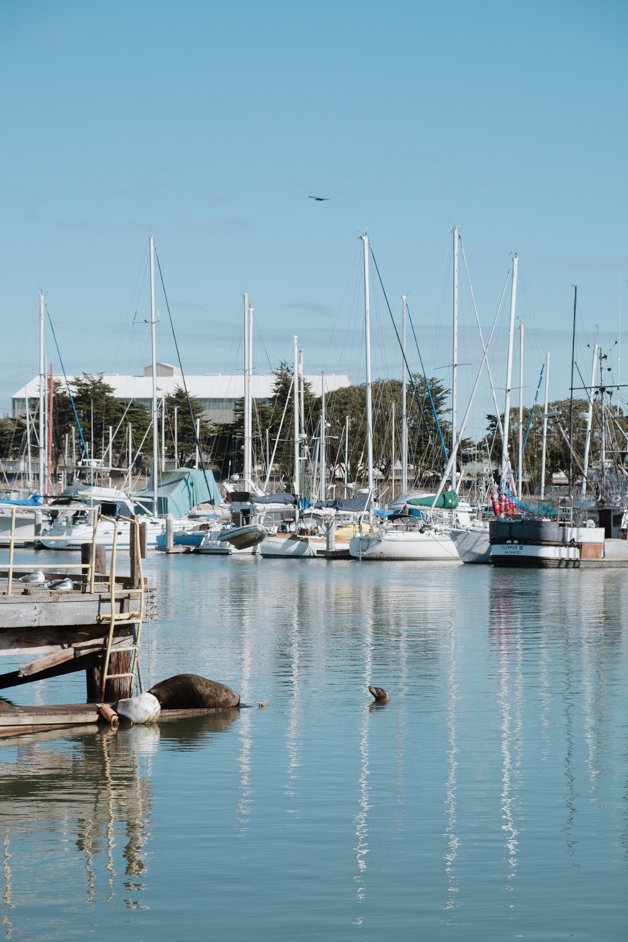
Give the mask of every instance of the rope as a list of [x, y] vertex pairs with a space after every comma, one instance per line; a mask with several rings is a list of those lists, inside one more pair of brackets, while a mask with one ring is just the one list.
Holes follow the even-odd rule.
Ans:
[[[165, 287], [160, 261], [156, 251], [155, 255], [159, 272], [160, 279], [170, 323], [184, 389], [188, 405], [193, 432], [195, 444], [199, 456], [199, 460], [208, 493], [212, 493], [208, 478], [199, 438], [196, 431], [196, 417], [193, 412], [190, 395], [188, 391], [182, 364], [178, 343], [176, 336], [170, 307]], [[215, 503], [212, 498], [209, 503]], [[154, 509], [156, 514], [157, 508]]]
[[[375, 257], [371, 246], [371, 255], [393, 326], [402, 354], [415, 399], [428, 432], [430, 431], [424, 416], [424, 410], [419, 398], [417, 389], [402, 345], [397, 326], [395, 322]], [[442, 432], [441, 425], [432, 395], [431, 386], [427, 377], [411, 317], [408, 308], [408, 315], [420, 362], [433, 415], [440, 440], [442, 450], [446, 463], [448, 459], [448, 453]]]
[[61, 355], [54, 327], [50, 313], [46, 304], [46, 311], [57, 353], [65, 381], [67, 393], [71, 404], [78, 430], [83, 450], [83, 455], [89, 459], [89, 448], [85, 440], [82, 429], [75, 402], [69, 383]]

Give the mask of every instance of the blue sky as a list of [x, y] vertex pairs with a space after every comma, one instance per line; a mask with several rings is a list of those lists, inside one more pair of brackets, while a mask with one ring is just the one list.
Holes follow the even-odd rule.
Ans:
[[[628, 380], [628, 352], [620, 336], [628, 323], [628, 251], [625, 238], [628, 131], [626, 126], [628, 5], [618, 0], [558, 0], [515, 5], [493, 2], [316, 2], [157, 2], [6, 0], [0, 5], [0, 79], [4, 135], [0, 152], [2, 357], [0, 411], [9, 411], [11, 394], [38, 370], [37, 292], [44, 289], [66, 371], [139, 373], [149, 361], [148, 234], [154, 234], [185, 373], [235, 372], [241, 369], [242, 291], [248, 291], [256, 313], [255, 364], [260, 373], [292, 358], [292, 335], [299, 335], [307, 372], [347, 372], [356, 383], [364, 380], [360, 235], [367, 227], [386, 292], [396, 317], [405, 291], [426, 369], [449, 383], [451, 335], [451, 228], [460, 226], [480, 320], [488, 333], [514, 251], [521, 257], [518, 315], [526, 324], [525, 399], [531, 401], [546, 350], [552, 353], [551, 398], [568, 395], [574, 283], [578, 285], [576, 361], [589, 382], [591, 345], [597, 338], [609, 352], [610, 380]], [[373, 375], [398, 374], [400, 359], [384, 300], [373, 272]], [[469, 291], [461, 275], [461, 412], [481, 357]], [[506, 302], [491, 357], [500, 400], [504, 381]], [[177, 362], [165, 302], [160, 295], [159, 359]], [[470, 430], [481, 434], [489, 399], [483, 382]], [[48, 357], [57, 371], [60, 357], [48, 336]], [[330, 197], [315, 203], [308, 194]]]

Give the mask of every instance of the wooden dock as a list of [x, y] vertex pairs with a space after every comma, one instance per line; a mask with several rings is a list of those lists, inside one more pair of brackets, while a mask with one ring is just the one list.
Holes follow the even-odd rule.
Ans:
[[[8, 569], [0, 573], [0, 656], [24, 657], [25, 661], [15, 670], [0, 674], [0, 690], [80, 670], [85, 670], [88, 707], [130, 696], [139, 673], [139, 648], [142, 623], [151, 617], [151, 595], [143, 577], [141, 559], [143, 542], [137, 526], [132, 528], [130, 577], [121, 577], [116, 574], [116, 549], [114, 544], [108, 573], [104, 547], [97, 544], [95, 531], [94, 540], [83, 548], [81, 564], [59, 571], [58, 563], [53, 566], [16, 566], [11, 546]], [[79, 706], [67, 708], [66, 712], [75, 709], [79, 718], [87, 712]], [[0, 710], [0, 721], [4, 726], [6, 710]], [[67, 580], [62, 587], [58, 584], [65, 576]], [[56, 725], [56, 713], [50, 725]]]

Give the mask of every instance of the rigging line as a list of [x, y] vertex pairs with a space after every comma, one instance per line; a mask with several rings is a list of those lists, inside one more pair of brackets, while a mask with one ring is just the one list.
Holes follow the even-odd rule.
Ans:
[[[199, 438], [197, 434], [197, 419], [194, 414], [182, 364], [178, 343], [174, 329], [174, 326], [158, 254], [155, 250], [155, 255], [159, 272], [162, 289], [170, 322], [174, 342], [178, 361], [189, 411], [195, 443], [206, 487], [209, 494], [212, 495], [212, 489], [209, 484], [203, 455]], [[210, 498], [210, 503], [215, 503], [214, 499]]]
[[[484, 353], [486, 346], [479, 318], [473, 288], [471, 282], [462, 236], [459, 233], [459, 239], [462, 252], [462, 256], [477, 325], [481, 343]], [[503, 427], [499, 408], [496, 397], [496, 392], [489, 361], [487, 360], [487, 374], [489, 379], [494, 406], [497, 419], [499, 434], [503, 439]], [[510, 273], [510, 269], [507, 273], [498, 307], [498, 311], [500, 310], [505, 294]]]
[[543, 363], [541, 369], [532, 407], [529, 414], [529, 418], [522, 446], [522, 457], [525, 453], [526, 447], [534, 416], [536, 406], [544, 372], [545, 367], [545, 363]]
[[[396, 336], [399, 344], [415, 398], [420, 409], [423, 420], [425, 421], [423, 410], [420, 404], [416, 387], [401, 341], [398, 329], [394, 319], [381, 276], [373, 251], [372, 246], [370, 246], [370, 251], [384, 297], [391, 319]], [[442, 432], [440, 421], [435, 406], [431, 389], [431, 385], [428, 380], [423, 363], [414, 328], [408, 309], [408, 315], [421, 365], [428, 394], [441, 444], [441, 448], [446, 462], [448, 461], [448, 453]], [[429, 428], [426, 421], [426, 427], [429, 433]]]
[[51, 316], [47, 304], [46, 311], [51, 330], [65, 382], [68, 396], [70, 401], [77, 426], [83, 450], [83, 456], [90, 458], [89, 448], [85, 440], [80, 420], [65, 369], [59, 347]]
[[261, 332], [258, 327], [258, 323], [257, 319], [253, 319], [253, 329], [255, 333], [255, 338], [258, 339], [262, 347], [269, 368], [269, 372], [274, 373], [274, 370], [271, 363], [270, 356], [263, 337]]
[[[409, 306], [407, 306], [408, 320], [411, 328], [424, 378], [425, 384], [437, 430], [443, 454], [446, 462], [449, 460], [449, 455], [444, 438], [441, 425], [436, 408], [432, 393], [431, 384], [428, 379], [421, 354], [412, 318], [410, 312]], [[427, 432], [431, 434], [429, 427]]]

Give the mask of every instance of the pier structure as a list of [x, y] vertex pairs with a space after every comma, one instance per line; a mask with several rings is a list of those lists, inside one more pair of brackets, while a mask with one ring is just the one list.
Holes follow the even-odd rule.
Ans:
[[0, 656], [24, 659], [17, 669], [0, 674], [0, 692], [25, 684], [78, 671], [85, 671], [87, 703], [38, 707], [18, 707], [0, 701], [0, 735], [18, 731], [95, 722], [107, 713], [106, 705], [132, 695], [136, 688], [141, 692], [140, 644], [143, 623], [151, 617], [151, 595], [143, 575], [142, 558], [145, 552], [145, 533], [141, 524], [132, 517], [129, 576], [120, 576], [115, 536], [108, 568], [105, 548], [97, 542], [99, 522], [110, 518], [96, 514], [92, 542], [82, 547], [81, 563], [60, 566], [57, 560], [51, 565], [16, 565], [13, 542], [9, 544], [8, 567], [0, 572]]

